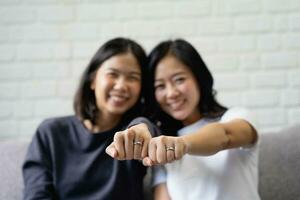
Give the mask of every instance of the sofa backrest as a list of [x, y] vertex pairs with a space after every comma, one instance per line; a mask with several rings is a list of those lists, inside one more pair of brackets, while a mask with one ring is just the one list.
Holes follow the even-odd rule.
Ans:
[[261, 135], [261, 140], [259, 160], [259, 192], [262, 200], [293, 200], [300, 199], [300, 124], [289, 128], [284, 129], [277, 133], [266, 133]]

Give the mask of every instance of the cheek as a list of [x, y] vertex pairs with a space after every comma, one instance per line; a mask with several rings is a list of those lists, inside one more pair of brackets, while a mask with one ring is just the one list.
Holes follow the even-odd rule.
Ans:
[[131, 89], [135, 97], [136, 96], [138, 98], [141, 92], [141, 83], [135, 83], [131, 85]]
[[179, 90], [183, 93], [187, 93], [188, 94], [193, 91], [193, 85], [192, 85], [188, 82], [186, 82], [186, 83], [178, 85], [177, 88]]
[[186, 82], [186, 83], [179, 86], [181, 91], [184, 93], [191, 95], [195, 95], [195, 94], [199, 93], [199, 91], [197, 85], [193, 82], [195, 81], [190, 81]]
[[185, 85], [185, 87], [181, 89], [183, 90], [181, 91], [185, 91], [185, 93], [188, 97], [189, 95], [189, 99], [193, 99], [199, 103], [200, 99], [200, 92], [197, 86], [198, 85], [196, 85], [192, 83]]
[[99, 79], [95, 81], [95, 88], [96, 92], [101, 93], [105, 92], [105, 88], [107, 88], [109, 84], [109, 82], [103, 79]]
[[163, 92], [161, 91], [155, 91], [155, 98], [158, 103], [161, 104], [163, 99]]

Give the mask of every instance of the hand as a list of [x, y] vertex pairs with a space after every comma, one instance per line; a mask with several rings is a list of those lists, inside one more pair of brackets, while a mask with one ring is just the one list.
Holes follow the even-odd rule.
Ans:
[[186, 145], [184, 140], [180, 137], [163, 136], [159, 136], [151, 139], [149, 145], [148, 153], [148, 157], [144, 158], [142, 163], [146, 166], [151, 166], [157, 164], [161, 164], [170, 163], [176, 160], [177, 160], [181, 159], [183, 155], [187, 153], [187, 145]]
[[141, 124], [135, 125], [123, 131], [122, 131], [115, 133], [114, 137], [114, 141], [106, 148], [106, 153], [112, 157], [119, 160], [143, 159], [144, 158], [148, 155], [148, 146], [149, 142], [152, 137], [148, 128], [146, 124], [142, 123]]

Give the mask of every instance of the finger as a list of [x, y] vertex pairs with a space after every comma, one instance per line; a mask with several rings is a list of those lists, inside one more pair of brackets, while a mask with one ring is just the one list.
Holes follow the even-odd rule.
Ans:
[[156, 152], [157, 159], [156, 159], [159, 164], [163, 164], [166, 163], [166, 145], [162, 140], [158, 142]]
[[168, 143], [166, 150], [166, 155], [167, 153], [166, 158], [167, 162], [169, 163], [175, 160], [175, 147], [173, 146], [176, 146], [172, 143]]
[[142, 149], [144, 145], [143, 143], [143, 139], [137, 135], [135, 135], [135, 137], [133, 145], [134, 153], [133, 151], [134, 157], [133, 155], [134, 159], [141, 159], [142, 157]]
[[141, 157], [142, 158], [144, 158], [148, 156], [148, 149], [149, 143], [149, 139], [145, 139], [147, 140], [144, 140], [142, 148]]
[[124, 137], [122, 133], [123, 132], [117, 132], [114, 137], [114, 144], [116, 151], [117, 149], [118, 159], [120, 160], [124, 160], [125, 158], [124, 142]]
[[150, 140], [148, 147], [148, 153], [149, 157], [152, 161], [157, 162], [156, 155], [156, 144], [155, 139], [151, 139], [153, 140]]
[[114, 145], [114, 143], [112, 143], [105, 149], [107, 150], [105, 150], [107, 154], [113, 158], [116, 158], [117, 156], [117, 151]]
[[181, 159], [184, 154], [184, 145], [181, 143], [176, 143], [175, 148], [174, 154], [175, 156], [176, 161], [177, 160]]
[[133, 144], [135, 135], [134, 131], [130, 129], [126, 129], [125, 132], [125, 157], [128, 161], [129, 160], [133, 159], [133, 147], [134, 149]]
[[144, 157], [146, 158], [143, 158], [142, 162], [144, 166], [148, 166], [149, 167], [154, 165], [154, 162], [148, 157]]

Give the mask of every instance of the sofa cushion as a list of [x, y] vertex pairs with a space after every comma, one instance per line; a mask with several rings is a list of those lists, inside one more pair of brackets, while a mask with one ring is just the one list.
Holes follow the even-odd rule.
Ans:
[[28, 143], [27, 141], [9, 140], [5, 141], [0, 141], [0, 160], [1, 158], [0, 165], [0, 199], [11, 200], [22, 199], [22, 191], [23, 185], [21, 167], [24, 160], [27, 149]]
[[300, 129], [300, 125], [295, 126], [287, 129], [284, 129], [277, 133], [266, 133], [261, 135], [261, 141], [259, 161], [259, 191], [262, 200], [282, 200], [284, 199], [289, 200], [300, 199]]

